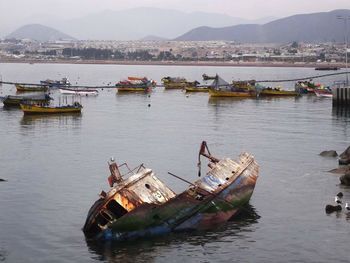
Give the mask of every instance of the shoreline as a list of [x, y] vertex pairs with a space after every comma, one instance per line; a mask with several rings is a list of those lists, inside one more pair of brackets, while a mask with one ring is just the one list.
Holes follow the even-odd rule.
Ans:
[[[121, 61], [99, 60], [51, 60], [38, 60], [16, 59], [0, 59], [0, 64], [5, 63], [34, 64], [82, 64], [105, 65], [140, 65], [163, 66], [202, 66], [225, 67], [292, 67], [305, 68], [328, 67], [333, 67], [346, 68], [345, 63], [311, 63], [295, 62], [297, 63], [289, 62], [234, 62], [226, 61], [228, 62], [210, 61]], [[332, 71], [337, 71], [335, 70], [329, 70]]]

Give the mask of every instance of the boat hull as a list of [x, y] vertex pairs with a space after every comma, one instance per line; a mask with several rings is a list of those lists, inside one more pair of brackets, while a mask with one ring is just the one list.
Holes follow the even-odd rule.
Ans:
[[41, 92], [45, 91], [44, 92], [48, 90], [48, 88], [47, 86], [43, 86], [27, 85], [15, 84], [16, 88], [18, 92]]
[[193, 87], [186, 87], [185, 90], [187, 92], [208, 92], [209, 90], [209, 88], [205, 88]]
[[[217, 225], [223, 224], [238, 212], [248, 203], [253, 193], [258, 176], [259, 167], [252, 156], [248, 154], [242, 154], [237, 162], [230, 159], [221, 160], [218, 164], [209, 171], [207, 175], [194, 183], [192, 187], [180, 194], [161, 204], [149, 203], [144, 203], [126, 213], [117, 219], [110, 218], [110, 223], [105, 223], [102, 231], [98, 232], [94, 239], [105, 240], [114, 240], [121, 241], [181, 231], [201, 229], [207, 229]], [[100, 199], [90, 209], [87, 222], [83, 228], [84, 232], [90, 227], [88, 223], [94, 220], [92, 217], [97, 215], [100, 208], [109, 206], [105, 204], [115, 197], [106, 200]]]
[[298, 93], [294, 91], [278, 90], [262, 90], [259, 94], [259, 96], [298, 96]]
[[117, 87], [117, 92], [144, 92], [146, 93], [151, 91], [153, 89], [150, 87], [145, 87], [147, 88], [141, 87]]
[[24, 114], [54, 114], [73, 113], [81, 113], [82, 106], [75, 107], [73, 106], [68, 106], [54, 107], [44, 106], [34, 105], [20, 104], [20, 106]]
[[24, 102], [24, 101], [27, 102], [34, 104], [48, 105], [50, 101], [50, 99], [26, 99], [22, 98], [18, 97], [20, 98], [5, 98], [3, 101], [4, 106], [9, 107], [20, 107], [20, 104]]
[[88, 90], [72, 89], [68, 89], [60, 88], [59, 90], [61, 94], [79, 95], [82, 96], [96, 96], [98, 95], [98, 91], [96, 90]]
[[227, 91], [221, 90], [209, 89], [209, 95], [212, 97], [236, 97], [247, 98], [251, 98], [256, 97], [256, 93], [254, 92], [250, 92], [232, 91]]

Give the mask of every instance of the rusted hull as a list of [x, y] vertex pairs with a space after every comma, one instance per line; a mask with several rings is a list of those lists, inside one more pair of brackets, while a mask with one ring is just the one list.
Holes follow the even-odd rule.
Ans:
[[[182, 231], [202, 229], [208, 229], [226, 222], [231, 218], [239, 211], [241, 207], [248, 203], [254, 189], [255, 185], [245, 186], [240, 189], [239, 194], [235, 188], [226, 190], [235, 198], [229, 201], [230, 195], [226, 196], [223, 194], [219, 197], [208, 200], [206, 203], [197, 202], [185, 195], [179, 197], [165, 204], [156, 207], [147, 205], [132, 212], [127, 214], [122, 218], [117, 221], [109, 228], [99, 234], [97, 238], [104, 240], [115, 240], [119, 241], [164, 234]], [[239, 180], [236, 186], [248, 183], [245, 178], [244, 180]], [[220, 198], [226, 198], [232, 205], [226, 203]]]
[[[93, 238], [104, 240], [126, 240], [148, 236], [164, 234], [171, 232], [201, 229], [207, 229], [224, 223], [236, 214], [242, 207], [248, 203], [253, 192], [258, 177], [259, 167], [251, 155], [243, 155], [237, 163], [229, 159], [222, 160], [205, 176], [194, 184], [196, 188], [190, 188], [166, 202], [162, 204], [155, 204], [145, 203], [126, 213], [116, 220], [112, 220], [108, 225]], [[90, 211], [99, 211], [99, 207], [93, 207]], [[133, 196], [127, 196], [127, 199], [132, 200]], [[99, 205], [101, 208], [104, 204]], [[108, 202], [108, 200], [102, 202]]]

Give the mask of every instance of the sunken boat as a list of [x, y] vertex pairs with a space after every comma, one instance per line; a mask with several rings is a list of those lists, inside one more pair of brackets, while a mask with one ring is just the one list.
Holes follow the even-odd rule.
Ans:
[[[211, 155], [207, 146], [206, 142], [202, 142], [199, 153], [199, 177], [201, 173], [201, 156], [208, 158], [208, 172], [198, 180], [192, 183], [173, 174], [168, 173], [189, 184], [189, 186], [184, 192], [177, 194], [156, 177], [153, 171], [142, 164], [134, 169], [129, 169], [127, 164], [118, 165], [112, 158], [109, 164], [111, 175], [107, 178], [111, 187], [108, 192], [102, 191], [98, 200], [93, 204], [88, 213], [83, 231], [88, 239], [103, 240], [114, 240], [121, 241], [181, 231], [187, 231], [201, 229], [206, 229], [223, 224], [238, 213], [249, 201], [253, 193], [259, 172], [259, 166], [252, 155], [248, 153], [239, 154], [238, 160], [227, 158], [219, 159]], [[126, 175], [121, 173], [122, 167], [127, 167]]]

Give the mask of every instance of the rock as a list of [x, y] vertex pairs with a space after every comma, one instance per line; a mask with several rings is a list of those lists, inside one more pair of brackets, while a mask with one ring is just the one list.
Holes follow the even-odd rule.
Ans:
[[336, 168], [329, 171], [328, 172], [339, 174], [342, 174], [343, 175], [349, 172], [350, 172], [350, 166], [345, 166], [337, 168]]
[[343, 196], [343, 193], [341, 192], [339, 192], [336, 196], [340, 198], [344, 197]]
[[348, 159], [339, 159], [339, 165], [346, 165], [350, 164], [350, 158], [346, 158]]
[[340, 159], [350, 159], [350, 145], [343, 153], [339, 155]]
[[342, 209], [341, 205], [334, 205], [336, 206], [331, 205], [327, 204], [329, 205], [326, 205], [325, 210], [327, 214], [332, 213], [336, 211], [341, 211]]
[[350, 172], [349, 172], [345, 174], [340, 177], [340, 181], [342, 185], [345, 185], [350, 186]]
[[322, 151], [319, 155], [323, 156], [324, 157], [337, 157], [338, 155], [336, 151], [332, 150], [328, 150], [326, 151]]

